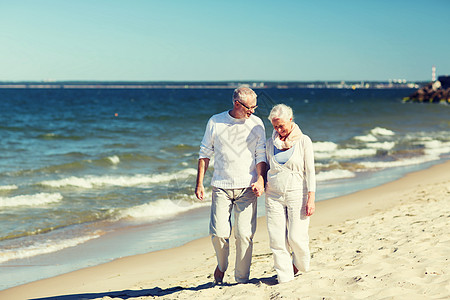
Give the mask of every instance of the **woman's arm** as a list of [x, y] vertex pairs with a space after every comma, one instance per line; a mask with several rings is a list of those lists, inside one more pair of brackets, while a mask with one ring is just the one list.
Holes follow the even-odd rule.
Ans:
[[306, 207], [306, 215], [311, 216], [315, 211], [315, 200], [316, 182], [315, 175], [314, 156], [313, 147], [311, 139], [310, 140], [309, 136], [305, 142], [305, 150], [304, 148], [305, 157], [304, 161], [305, 165], [305, 173], [308, 192], [308, 197]]

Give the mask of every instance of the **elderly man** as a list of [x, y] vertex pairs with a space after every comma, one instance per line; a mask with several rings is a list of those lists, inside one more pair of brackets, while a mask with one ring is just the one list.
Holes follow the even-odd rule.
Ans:
[[253, 244], [253, 238], [256, 228], [257, 197], [264, 192], [264, 176], [266, 167], [265, 148], [265, 129], [262, 120], [253, 114], [257, 106], [256, 94], [251, 88], [241, 87], [235, 90], [233, 94], [233, 109], [214, 115], [209, 119], [200, 148], [196, 188], [195, 192], [197, 199], [204, 200], [204, 190], [203, 179], [210, 160], [214, 155], [214, 171], [211, 182], [212, 188], [212, 200], [210, 222], [210, 232], [218, 263], [214, 273], [215, 283], [222, 283], [225, 272], [228, 266], [229, 242], [232, 227], [231, 220], [231, 213], [234, 208], [236, 252], [235, 280], [239, 283], [246, 283], [249, 278]]

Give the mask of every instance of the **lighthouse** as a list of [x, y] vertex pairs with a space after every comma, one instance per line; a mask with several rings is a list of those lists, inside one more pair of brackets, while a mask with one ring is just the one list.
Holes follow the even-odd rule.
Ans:
[[436, 67], [434, 66], [432, 66], [432, 82], [435, 82], [436, 80]]

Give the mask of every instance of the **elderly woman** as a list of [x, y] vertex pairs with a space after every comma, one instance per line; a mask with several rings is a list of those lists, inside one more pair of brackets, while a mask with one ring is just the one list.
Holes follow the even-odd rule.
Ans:
[[293, 279], [298, 270], [308, 272], [310, 263], [309, 238], [308, 234], [309, 218], [315, 211], [315, 174], [312, 141], [308, 136], [302, 133], [298, 125], [293, 122], [293, 113], [291, 108], [283, 104], [272, 107], [269, 117], [274, 129], [272, 137], [267, 140], [266, 147], [266, 153], [269, 169], [267, 174], [266, 203], [267, 223], [270, 241], [270, 245], [274, 259], [274, 267], [277, 273], [279, 283], [287, 282]]

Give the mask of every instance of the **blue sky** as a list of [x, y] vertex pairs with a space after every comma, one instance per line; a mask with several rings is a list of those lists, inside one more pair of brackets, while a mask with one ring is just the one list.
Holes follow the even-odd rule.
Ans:
[[242, 80], [280, 81], [343, 80], [375, 80], [404, 79], [412, 81], [431, 79], [431, 66], [436, 65], [438, 75], [450, 75], [450, 0], [403, 1], [399, 0], [359, 0], [259, 1], [133, 0], [75, 0], [71, 1], [43, 0], [0, 0], [0, 81], [45, 80], [203, 81]]

